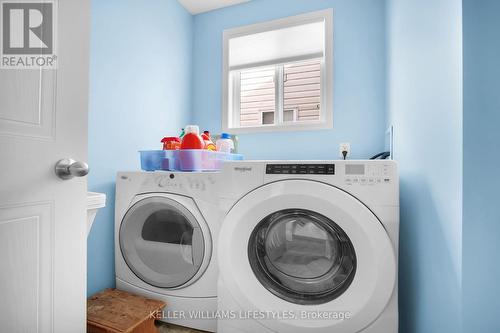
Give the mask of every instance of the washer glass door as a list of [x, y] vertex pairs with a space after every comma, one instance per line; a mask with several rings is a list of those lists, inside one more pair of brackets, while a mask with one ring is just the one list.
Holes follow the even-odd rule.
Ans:
[[156, 196], [137, 201], [126, 213], [122, 221], [119, 234], [120, 247], [125, 261], [131, 270], [142, 280], [151, 285], [163, 288], [173, 288], [181, 286], [190, 280], [199, 270], [203, 260], [204, 252], [204, 240], [200, 226], [191, 212], [185, 207], [176, 201], [165, 197]]
[[299, 304], [318, 304], [327, 302], [339, 296], [348, 288], [354, 277], [356, 269], [356, 257], [353, 245], [344, 231], [335, 223], [323, 215], [304, 209], [285, 209], [267, 216], [256, 226], [249, 240], [248, 253], [251, 267], [260, 282], [269, 290], [277, 296], [288, 301]]

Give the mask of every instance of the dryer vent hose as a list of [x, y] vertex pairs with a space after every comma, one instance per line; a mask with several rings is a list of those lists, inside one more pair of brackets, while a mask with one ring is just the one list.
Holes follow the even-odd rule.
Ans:
[[386, 151], [387, 152], [382, 152], [375, 155], [370, 158], [370, 160], [381, 159], [386, 159], [390, 156], [390, 152]]

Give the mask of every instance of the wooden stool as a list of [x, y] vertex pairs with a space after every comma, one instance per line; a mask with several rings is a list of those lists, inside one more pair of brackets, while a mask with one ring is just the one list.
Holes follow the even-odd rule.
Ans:
[[87, 304], [87, 333], [148, 333], [159, 332], [154, 324], [154, 320], [159, 314], [165, 305], [165, 303], [161, 301], [146, 298], [115, 289], [106, 289], [88, 298]]

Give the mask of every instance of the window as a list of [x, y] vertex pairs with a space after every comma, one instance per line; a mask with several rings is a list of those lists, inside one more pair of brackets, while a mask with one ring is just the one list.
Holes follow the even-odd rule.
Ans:
[[255, 132], [275, 130], [291, 130], [332, 128], [332, 10], [326, 10], [224, 31], [223, 115], [223, 130], [234, 133]]
[[235, 120], [239, 118], [239, 127], [253, 127], [265, 125], [286, 124], [298, 122], [320, 121], [321, 99], [321, 59], [315, 59], [284, 64], [278, 64], [274, 66], [241, 70], [237, 70], [230, 73], [234, 90], [232, 108], [236, 116]]

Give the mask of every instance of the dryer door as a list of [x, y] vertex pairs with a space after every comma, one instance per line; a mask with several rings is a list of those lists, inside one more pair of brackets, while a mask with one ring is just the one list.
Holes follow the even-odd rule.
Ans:
[[219, 236], [218, 258], [221, 283], [244, 311], [271, 311], [273, 318], [267, 319], [255, 318], [263, 325], [275, 332], [358, 332], [369, 325], [383, 312], [395, 289], [397, 272], [395, 252], [388, 234], [381, 222], [365, 205], [349, 193], [330, 185], [310, 180], [284, 180], [265, 185], [245, 195], [231, 209], [225, 217]]
[[138, 201], [129, 208], [122, 221], [119, 234], [120, 247], [124, 260], [132, 271], [143, 281], [154, 286], [164, 288], [174, 288], [182, 286], [191, 280], [197, 273], [202, 265], [205, 251], [204, 239], [200, 225], [191, 212], [177, 201], [161, 196], [153, 196]]

